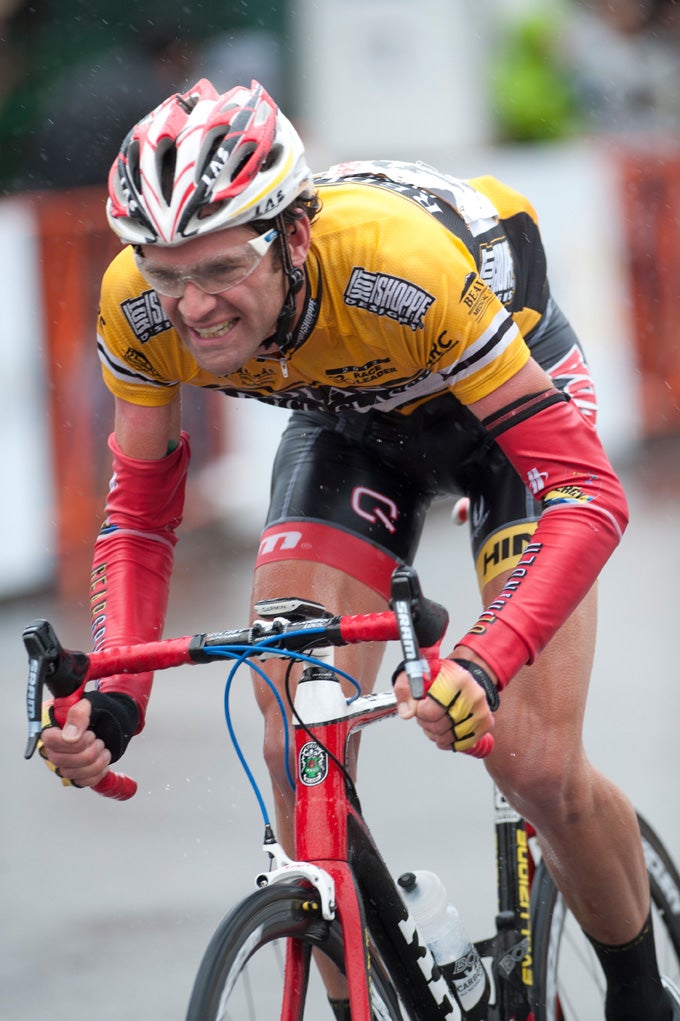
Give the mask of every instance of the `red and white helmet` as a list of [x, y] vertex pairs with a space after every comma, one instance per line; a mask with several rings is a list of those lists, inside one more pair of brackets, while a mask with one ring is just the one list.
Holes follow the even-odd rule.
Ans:
[[111, 227], [124, 243], [174, 246], [192, 237], [261, 219], [273, 219], [299, 196], [313, 194], [313, 184], [300, 137], [261, 85], [254, 80], [249, 88], [238, 86], [221, 95], [208, 80], [202, 79], [184, 95], [172, 95], [130, 130], [110, 171], [107, 215]]

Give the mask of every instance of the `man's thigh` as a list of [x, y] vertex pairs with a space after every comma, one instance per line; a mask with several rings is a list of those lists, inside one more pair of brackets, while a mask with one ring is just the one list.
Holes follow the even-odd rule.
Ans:
[[[354, 437], [348, 437], [325, 416], [294, 414], [282, 438], [273, 468], [270, 505], [257, 556], [257, 568], [278, 564], [301, 562], [327, 567], [355, 579], [384, 598], [389, 596], [390, 578], [396, 564], [413, 561], [431, 498], [403, 471], [378, 457]], [[308, 577], [316, 577], [310, 566]]]
[[[595, 585], [531, 665], [523, 668], [502, 692], [494, 727], [495, 749], [487, 766], [503, 790], [509, 785], [520, 795], [525, 787], [535, 797], [536, 788], [544, 787], [546, 792], [564, 787], [573, 768], [583, 756], [582, 731], [594, 653], [597, 618], [597, 589]], [[491, 601], [501, 589], [504, 575], [485, 588], [485, 600]]]

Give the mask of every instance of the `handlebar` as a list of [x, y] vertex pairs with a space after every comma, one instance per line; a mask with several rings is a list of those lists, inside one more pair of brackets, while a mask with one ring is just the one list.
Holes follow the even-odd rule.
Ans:
[[[27, 759], [33, 756], [42, 730], [42, 696], [45, 685], [54, 697], [54, 713], [61, 727], [71, 706], [81, 698], [88, 682], [123, 673], [135, 674], [218, 660], [231, 653], [237, 658], [270, 658], [335, 646], [372, 642], [401, 641], [404, 664], [414, 699], [423, 697], [427, 686], [438, 672], [439, 648], [450, 619], [444, 606], [423, 597], [415, 569], [403, 564], [393, 572], [391, 610], [371, 614], [332, 616], [320, 605], [293, 600], [278, 600], [256, 606], [264, 618], [245, 628], [166, 639], [84, 653], [63, 648], [51, 624], [45, 620], [34, 620], [23, 630], [23, 642], [30, 658], [27, 693], [28, 737], [25, 753]], [[126, 800], [135, 794], [138, 785], [130, 777], [110, 771], [93, 789], [98, 793], [117, 800]], [[482, 758], [494, 747], [492, 735], [486, 735], [467, 753]]]

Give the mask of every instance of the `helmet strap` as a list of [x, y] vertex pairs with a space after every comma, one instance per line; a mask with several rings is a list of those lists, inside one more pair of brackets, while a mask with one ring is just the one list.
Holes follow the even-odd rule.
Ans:
[[276, 328], [273, 334], [262, 343], [265, 348], [275, 345], [284, 353], [289, 349], [292, 343], [292, 330], [296, 313], [296, 296], [304, 284], [305, 275], [303, 269], [293, 265], [283, 215], [278, 215], [275, 219], [280, 245], [283, 268], [288, 281], [288, 287], [287, 294], [277, 320]]

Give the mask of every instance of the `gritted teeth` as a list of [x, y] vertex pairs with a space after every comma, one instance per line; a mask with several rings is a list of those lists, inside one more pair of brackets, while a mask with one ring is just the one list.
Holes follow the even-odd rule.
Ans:
[[230, 331], [236, 323], [237, 319], [233, 319], [225, 323], [222, 323], [214, 327], [203, 329], [196, 328], [195, 331], [200, 337], [207, 339], [224, 335]]

